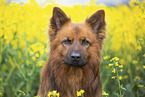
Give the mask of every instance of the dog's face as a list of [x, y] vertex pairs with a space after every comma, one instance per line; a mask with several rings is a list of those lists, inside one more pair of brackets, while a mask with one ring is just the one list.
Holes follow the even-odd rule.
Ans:
[[105, 15], [104, 10], [100, 10], [94, 13], [93, 15], [86, 19], [87, 20], [83, 23], [72, 23], [71, 21], [60, 8], [56, 7], [55, 7], [53, 11], [53, 15], [50, 22], [50, 28], [51, 26], [50, 33], [49, 33], [52, 46], [51, 49], [53, 49], [56, 53], [57, 51], [57, 56], [61, 56], [62, 59], [67, 65], [72, 66], [78, 67], [86, 65], [90, 60], [90, 58], [94, 57], [97, 52], [100, 51], [102, 44], [102, 42], [105, 37], [105, 33], [101, 33], [104, 32], [100, 30], [105, 30], [105, 19], [104, 21]]

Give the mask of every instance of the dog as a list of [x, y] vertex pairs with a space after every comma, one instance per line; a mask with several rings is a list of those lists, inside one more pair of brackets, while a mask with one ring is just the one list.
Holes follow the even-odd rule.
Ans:
[[77, 97], [76, 93], [81, 89], [85, 90], [84, 96], [87, 97], [102, 97], [102, 84], [100, 74], [100, 68], [101, 52], [103, 41], [106, 35], [105, 30], [106, 23], [105, 20], [105, 11], [102, 9], [97, 11], [92, 15], [85, 20], [85, 22], [79, 23], [75, 23], [71, 22], [71, 19], [58, 7], [54, 7], [53, 12], [53, 14], [50, 20], [49, 38], [50, 40], [50, 55], [48, 60], [44, 66], [43, 67], [41, 74], [39, 92], [38, 90], [38, 95], [41, 97], [47, 97], [48, 93], [51, 91], [56, 90], [60, 93], [60, 97]]

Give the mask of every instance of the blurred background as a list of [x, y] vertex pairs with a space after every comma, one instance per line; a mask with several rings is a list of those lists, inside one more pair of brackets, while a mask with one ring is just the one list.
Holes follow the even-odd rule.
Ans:
[[49, 56], [49, 43], [48, 38], [49, 20], [52, 15], [52, 11], [54, 6], [59, 6], [70, 18], [71, 16], [72, 21], [77, 23], [85, 20], [89, 16], [95, 12], [100, 9], [104, 9], [106, 14], [105, 18], [107, 23], [107, 36], [104, 42], [104, 46], [102, 51], [101, 68], [100, 66], [101, 71], [102, 83], [103, 92], [102, 93], [104, 97], [145, 97], [145, 0], [81, 0], [0, 0], [0, 97], [32, 97], [36, 96], [40, 83], [40, 75], [42, 66], [44, 65]]
[[[99, 5], [100, 4], [104, 4], [108, 6], [113, 6], [121, 4], [127, 4], [131, 1], [129, 0], [113, 0], [113, 3], [112, 0], [37, 0], [35, 1], [41, 5], [43, 5], [43, 2], [46, 2], [47, 4], [51, 2], [49, 1], [54, 2], [56, 3], [54, 4], [57, 4], [65, 6], [70, 6], [78, 4], [82, 5], [87, 4], [90, 2], [90, 1], [95, 3]], [[18, 3], [21, 2], [28, 2], [28, 0], [7, 0], [7, 2], [9, 2], [13, 1]], [[142, 0], [138, 0], [140, 1]]]

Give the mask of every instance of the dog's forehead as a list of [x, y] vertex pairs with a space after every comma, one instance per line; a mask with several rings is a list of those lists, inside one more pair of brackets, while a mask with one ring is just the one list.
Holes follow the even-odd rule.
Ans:
[[95, 39], [95, 33], [93, 33], [91, 27], [84, 22], [80, 23], [77, 23], [69, 22], [64, 25], [63, 26], [60, 31], [59, 30], [57, 36], [60, 38], [69, 37], [73, 39], [74, 38], [84, 38], [85, 37], [91, 39], [89, 38]]
[[89, 25], [84, 22], [80, 23], [71, 23], [74, 25], [74, 29], [73, 27], [75, 35], [82, 38], [89, 38], [91, 41], [92, 39], [91, 38], [94, 38], [95, 40], [95, 36], [96, 36], [92, 29]]
[[[82, 22], [82, 23], [73, 23], [73, 22], [68, 23], [66, 26], [64, 26], [64, 29], [66, 29], [68, 31], [67, 33], [69, 34], [69, 33], [73, 33], [76, 34], [78, 36], [83, 34], [83, 35], [88, 35], [93, 33], [89, 33], [91, 31], [92, 31], [91, 28], [85, 22]], [[89, 32], [88, 32], [89, 31]]]

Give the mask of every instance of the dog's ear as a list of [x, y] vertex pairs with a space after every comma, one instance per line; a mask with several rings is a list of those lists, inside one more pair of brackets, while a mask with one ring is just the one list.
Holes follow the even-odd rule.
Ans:
[[56, 33], [60, 28], [61, 30], [61, 28], [66, 22], [70, 20], [70, 18], [68, 18], [64, 12], [59, 8], [58, 7], [54, 7], [53, 11], [53, 15], [51, 19], [50, 20], [50, 24], [52, 28], [52, 30], [53, 28]]
[[105, 14], [104, 10], [99, 10], [96, 12], [88, 18], [86, 20], [87, 24], [88, 22], [89, 24], [92, 28], [95, 33], [97, 33], [101, 28], [101, 27], [105, 25]]
[[50, 41], [52, 41], [55, 37], [57, 33], [57, 31], [61, 29], [61, 28], [66, 22], [70, 21], [70, 17], [69, 19], [64, 12], [58, 7], [54, 7], [53, 10], [53, 14], [50, 20], [50, 27], [49, 31]]
[[106, 35], [105, 32], [105, 24], [106, 26], [105, 17], [105, 12], [102, 8], [101, 10], [99, 10], [92, 15], [88, 18], [87, 18], [85, 22], [89, 25], [96, 34], [96, 35], [100, 42], [101, 45], [102, 43], [102, 42]]

